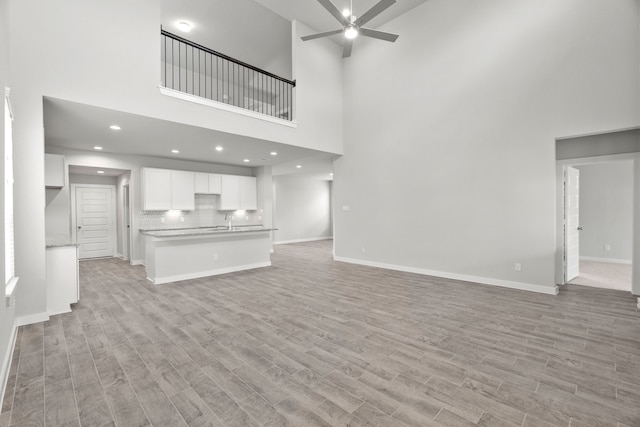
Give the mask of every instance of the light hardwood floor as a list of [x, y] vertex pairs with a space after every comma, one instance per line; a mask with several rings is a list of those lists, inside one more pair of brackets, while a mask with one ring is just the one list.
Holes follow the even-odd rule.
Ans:
[[281, 426], [345, 425], [484, 426], [640, 426], [640, 315], [630, 293], [567, 285], [557, 297], [333, 262], [330, 241], [277, 246], [272, 267], [155, 287], [145, 280], [144, 267], [132, 267], [116, 259], [81, 262], [81, 300], [70, 313], [53, 317], [47, 322], [20, 328], [0, 421], [0, 425], [28, 425]]

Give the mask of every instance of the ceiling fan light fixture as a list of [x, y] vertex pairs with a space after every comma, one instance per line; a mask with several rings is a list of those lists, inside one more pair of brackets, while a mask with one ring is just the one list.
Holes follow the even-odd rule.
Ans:
[[345, 30], [344, 34], [347, 39], [353, 39], [357, 37], [358, 35], [358, 31], [356, 27], [354, 26], [350, 26]]
[[351, 15], [351, 11], [347, 8], [345, 8], [344, 10], [343, 8], [342, 15], [346, 18], [347, 18]]

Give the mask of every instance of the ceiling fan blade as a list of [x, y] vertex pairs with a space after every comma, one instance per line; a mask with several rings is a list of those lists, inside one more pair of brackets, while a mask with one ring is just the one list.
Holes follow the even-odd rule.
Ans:
[[395, 34], [364, 28], [360, 28], [359, 33], [364, 36], [370, 37], [387, 41], [391, 42], [395, 42], [399, 36]]
[[345, 17], [342, 14], [334, 4], [329, 0], [318, 0], [319, 3], [332, 15], [339, 21], [341, 25], [346, 26], [350, 25], [351, 22]]
[[318, 38], [325, 37], [337, 34], [343, 33], [345, 29], [337, 29], [339, 30], [334, 30], [330, 31], [302, 37], [300, 38], [304, 41], [306, 41]]
[[344, 44], [343, 55], [342, 57], [345, 58], [350, 57], [352, 49], [353, 44], [353, 40], [351, 39], [346, 39]]
[[355, 21], [355, 25], [359, 27], [360, 26], [365, 24], [388, 8], [398, 0], [381, 0], [361, 16]]

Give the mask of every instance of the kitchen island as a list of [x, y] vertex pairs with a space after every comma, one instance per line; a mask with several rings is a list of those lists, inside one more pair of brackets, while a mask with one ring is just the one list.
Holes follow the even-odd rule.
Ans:
[[224, 227], [216, 227], [163, 230], [139, 230], [144, 237], [145, 253], [145, 262], [148, 280], [157, 285], [167, 283], [222, 274], [256, 268], [271, 266], [270, 256], [272, 247], [271, 231], [275, 229], [258, 226]]

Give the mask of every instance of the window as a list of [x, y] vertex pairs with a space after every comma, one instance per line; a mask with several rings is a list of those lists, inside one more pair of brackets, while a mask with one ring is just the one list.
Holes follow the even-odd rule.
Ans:
[[9, 298], [13, 295], [17, 281], [15, 277], [14, 262], [14, 240], [13, 217], [13, 166], [12, 143], [12, 122], [13, 118], [9, 96], [10, 90], [5, 87], [4, 110], [4, 214], [4, 219], [5, 245], [4, 249], [5, 285], [6, 297]]

